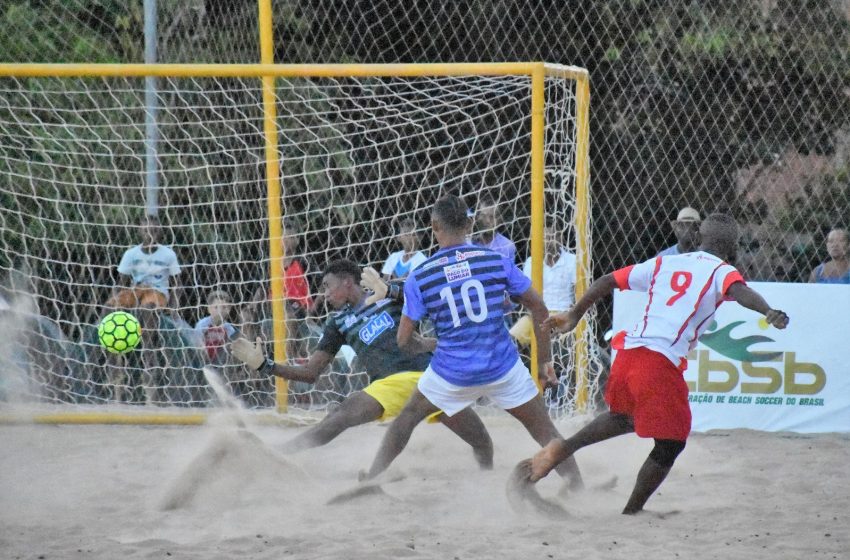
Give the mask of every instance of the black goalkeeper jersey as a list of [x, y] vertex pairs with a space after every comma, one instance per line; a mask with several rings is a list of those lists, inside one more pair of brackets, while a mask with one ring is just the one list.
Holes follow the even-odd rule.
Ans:
[[425, 371], [431, 359], [431, 353], [411, 354], [403, 351], [397, 346], [396, 338], [402, 311], [402, 303], [389, 299], [384, 299], [364, 307], [357, 309], [349, 305], [331, 316], [326, 322], [317, 349], [333, 356], [338, 352], [342, 345], [347, 344], [352, 347], [369, 377], [371, 382], [403, 371]]

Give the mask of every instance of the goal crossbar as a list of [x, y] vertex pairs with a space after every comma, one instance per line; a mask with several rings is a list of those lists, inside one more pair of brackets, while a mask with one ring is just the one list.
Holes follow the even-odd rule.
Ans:
[[216, 77], [284, 77], [288, 78], [307, 77], [341, 78], [346, 77], [410, 77], [484, 75], [488, 76], [507, 75], [531, 75], [535, 72], [579, 81], [588, 79], [588, 70], [579, 67], [538, 62], [515, 62], [511, 63], [422, 63], [400, 64], [96, 64], [6, 63], [0, 64], [0, 77]]

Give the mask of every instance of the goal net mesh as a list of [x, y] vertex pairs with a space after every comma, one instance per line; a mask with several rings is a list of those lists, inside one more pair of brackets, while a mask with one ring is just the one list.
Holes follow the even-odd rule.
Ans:
[[[110, 299], [129, 279], [117, 270], [124, 251], [145, 241], [146, 192], [145, 157], [145, 87], [143, 78], [5, 78], [0, 81], [0, 263], [3, 323], [22, 336], [14, 342], [7, 335], [2, 396], [7, 401], [96, 405], [124, 403], [204, 408], [215, 401], [201, 369], [213, 364], [247, 408], [275, 406], [274, 384], [235, 363], [221, 342], [231, 331], [217, 328], [205, 334], [195, 326], [210, 313], [209, 302], [225, 294], [224, 320], [245, 337], [263, 336], [269, 353], [274, 336], [270, 302], [269, 217], [261, 81], [253, 78], [158, 79], [158, 184], [156, 211], [161, 226], [159, 242], [175, 252], [181, 271], [170, 278], [169, 307], [154, 313], [137, 311], [145, 335], [139, 348], [123, 356], [110, 355], [98, 344], [98, 321], [115, 308]], [[400, 250], [398, 228], [411, 223], [421, 251], [427, 255], [436, 249], [428, 227], [430, 206], [445, 193], [459, 194], [473, 210], [492, 199], [498, 208], [498, 232], [514, 242], [519, 267], [530, 253], [531, 165], [531, 82], [528, 76], [461, 77], [277, 79], [275, 87], [287, 277], [303, 268], [306, 295], [290, 286], [287, 296], [287, 352], [290, 362], [303, 362], [316, 345], [329, 310], [320, 297], [322, 269], [341, 256], [380, 270], [391, 253]], [[570, 79], [545, 79], [545, 215], [565, 251], [576, 253], [575, 192], [576, 132], [575, 85]], [[344, 348], [316, 384], [290, 383], [289, 412], [326, 409], [369, 382], [354, 353]], [[566, 338], [552, 343], [562, 387], [546, 396], [554, 414], [569, 414], [575, 407], [574, 339]], [[592, 406], [603, 366], [588, 329], [590, 400]]]

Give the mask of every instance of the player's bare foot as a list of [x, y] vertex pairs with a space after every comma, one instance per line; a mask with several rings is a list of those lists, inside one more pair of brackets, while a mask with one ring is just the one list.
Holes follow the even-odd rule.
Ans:
[[529, 480], [535, 482], [545, 477], [557, 465], [567, 458], [569, 455], [566, 450], [564, 440], [560, 439], [555, 439], [550, 442], [531, 458]]

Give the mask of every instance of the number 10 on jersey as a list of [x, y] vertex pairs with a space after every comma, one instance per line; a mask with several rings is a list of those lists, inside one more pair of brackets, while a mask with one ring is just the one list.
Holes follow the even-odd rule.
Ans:
[[[465, 314], [473, 323], [482, 323], [487, 317], [488, 311], [484, 286], [479, 280], [472, 279], [466, 281], [460, 285], [460, 292]], [[442, 299], [447, 302], [451, 314], [453, 326], [457, 328], [461, 326], [461, 321], [453, 290], [451, 286], [446, 286], [439, 292]], [[476, 311], [472, 304], [470, 292], [474, 292], [475, 296], [478, 301], [478, 310]]]

